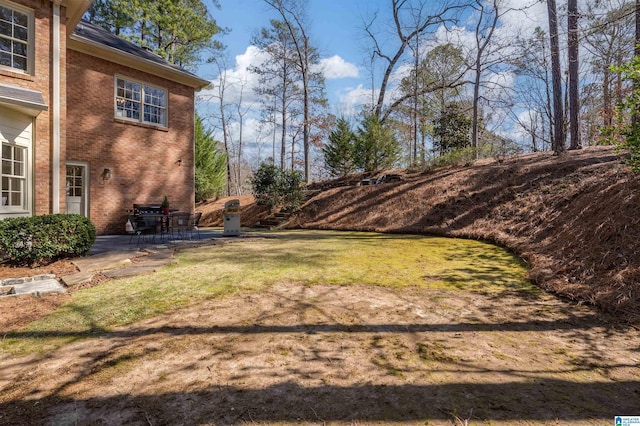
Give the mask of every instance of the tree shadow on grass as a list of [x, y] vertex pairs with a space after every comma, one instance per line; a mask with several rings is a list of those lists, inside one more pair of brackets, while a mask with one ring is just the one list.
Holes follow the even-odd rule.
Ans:
[[[594, 340], [608, 336], [606, 327], [596, 314], [583, 313], [579, 318], [561, 310], [555, 319], [524, 316], [518, 321], [498, 322], [449, 321], [445, 322], [378, 323], [358, 317], [355, 323], [340, 323], [337, 318], [314, 304], [312, 296], [304, 286], [299, 293], [288, 292], [278, 300], [282, 305], [280, 315], [273, 315], [266, 307], [255, 316], [255, 321], [265, 321], [271, 324], [187, 326], [147, 326], [116, 330], [91, 329], [83, 332], [54, 331], [9, 333], [6, 338], [31, 339], [54, 337], [77, 339], [96, 337], [111, 343], [109, 349], [83, 354], [82, 364], [73, 377], [65, 380], [45, 397], [32, 398], [27, 395], [11, 400], [4, 396], [0, 402], [0, 424], [208, 424], [238, 424], [258, 422], [345, 422], [423, 422], [427, 420], [451, 420], [454, 415], [478, 421], [493, 420], [517, 423], [552, 421], [601, 424], [621, 413], [633, 413], [640, 398], [640, 380], [608, 379], [587, 382], [579, 380], [579, 372], [588, 372], [596, 368], [607, 370], [638, 368], [632, 361], [627, 365], [608, 363], [599, 356], [602, 350]], [[457, 379], [453, 383], [440, 381], [402, 384], [391, 381], [387, 385], [360, 376], [345, 386], [317, 383], [323, 381], [323, 371], [315, 369], [313, 362], [330, 362], [321, 345], [304, 349], [312, 355], [309, 363], [278, 373], [264, 366], [247, 364], [239, 373], [238, 379], [231, 383], [209, 379], [207, 369], [196, 359], [185, 359], [172, 374], [198, 371], [199, 385], [194, 387], [184, 385], [180, 391], [169, 390], [129, 393], [124, 388], [120, 393], [102, 397], [72, 397], [75, 383], [90, 384], [105, 371], [107, 378], [120, 363], [133, 363], [157, 356], [159, 345], [171, 344], [172, 338], [188, 343], [203, 335], [212, 360], [218, 356], [233, 361], [252, 353], [226, 352], [223, 346], [212, 345], [212, 338], [223, 336], [235, 339], [282, 334], [294, 336], [314, 336], [316, 343], [332, 339], [355, 340], [357, 334], [368, 333], [372, 338], [369, 350], [374, 357], [373, 361], [390, 377], [411, 373], [394, 364], [392, 343], [381, 339], [410, 335], [424, 342], [437, 342], [442, 333], [457, 334], [491, 332], [525, 333], [530, 331], [559, 333], [580, 340], [590, 350], [572, 364], [532, 370], [528, 366], [504, 368], [488, 368], [474, 360], [462, 360], [452, 356], [438, 357], [426, 368], [434, 374], [446, 374]], [[300, 320], [307, 311], [319, 312], [328, 322], [307, 324]], [[262, 375], [266, 381], [264, 387], [242, 386], [242, 381], [253, 375]], [[314, 376], [315, 382], [306, 386], [291, 377]], [[21, 365], [21, 369], [36, 368], [37, 360]], [[126, 346], [140, 339], [136, 351], [130, 352]], [[298, 318], [289, 324], [276, 322], [283, 317]], [[348, 357], [348, 349], [341, 356]], [[589, 332], [597, 329], [593, 337]]]
[[640, 395], [640, 382], [577, 383], [563, 380], [544, 379], [527, 382], [430, 384], [420, 385], [375, 385], [363, 384], [346, 387], [328, 386], [305, 387], [289, 381], [259, 389], [248, 389], [234, 386], [216, 385], [202, 390], [144, 395], [127, 394], [96, 398], [80, 399], [61, 397], [4, 402], [0, 403], [0, 424], [31, 425], [47, 419], [49, 424], [230, 424], [261, 422], [419, 422], [427, 420], [451, 420], [454, 413], [464, 418], [516, 422], [544, 421], [555, 422], [582, 422], [588, 424], [607, 424], [617, 415], [637, 412]]

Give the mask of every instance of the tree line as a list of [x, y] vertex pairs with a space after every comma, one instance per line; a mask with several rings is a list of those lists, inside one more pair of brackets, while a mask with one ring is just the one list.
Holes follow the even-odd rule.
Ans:
[[[247, 190], [248, 177], [258, 165], [249, 163], [244, 152], [248, 143], [242, 133], [251, 109], [260, 111], [262, 146], [270, 146], [272, 150], [260, 153], [261, 159], [283, 170], [301, 170], [304, 181], [362, 171], [369, 172], [394, 167], [424, 167], [434, 160], [463, 149], [473, 158], [527, 151], [551, 150], [557, 153], [598, 143], [620, 143], [633, 150], [634, 135], [640, 134], [637, 113], [638, 66], [633, 53], [638, 39], [636, 3], [624, 0], [589, 0], [579, 8], [576, 0], [557, 6], [554, 0], [546, 0], [546, 19], [530, 33], [519, 31], [513, 17], [535, 14], [538, 1], [516, 7], [505, 0], [451, 0], [440, 2], [421, 0], [389, 0], [385, 7], [362, 19], [361, 32], [369, 47], [366, 58], [371, 79], [371, 100], [358, 111], [335, 115], [328, 108], [319, 52], [311, 35], [311, 23], [303, 0], [263, 0], [273, 12], [273, 18], [255, 33], [251, 43], [263, 60], [250, 69], [258, 83], [249, 90], [249, 82], [231, 78], [221, 43], [214, 38], [227, 31], [220, 28], [201, 0], [164, 0], [146, 1], [96, 0], [87, 17], [115, 33], [146, 46], [176, 64], [192, 69], [203, 62], [213, 62], [219, 71], [210, 88], [208, 102], [216, 106], [202, 120], [223, 139], [213, 145], [225, 156], [226, 194], [239, 194]], [[247, 104], [246, 99], [258, 96], [255, 104]], [[517, 141], [511, 137], [515, 132], [522, 136]], [[510, 123], [510, 132], [504, 132], [505, 123]]]

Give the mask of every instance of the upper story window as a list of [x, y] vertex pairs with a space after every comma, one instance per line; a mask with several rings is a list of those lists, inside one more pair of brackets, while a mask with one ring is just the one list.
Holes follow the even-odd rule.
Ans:
[[34, 24], [33, 21], [33, 13], [27, 10], [7, 5], [9, 4], [0, 1], [0, 67], [4, 67], [9, 68], [27, 73], [31, 73], [33, 53], [33, 45], [32, 32]]
[[136, 81], [124, 79], [116, 76], [115, 113], [116, 117], [136, 121], [143, 123], [166, 127], [167, 125], [167, 91], [163, 89], [147, 85]]

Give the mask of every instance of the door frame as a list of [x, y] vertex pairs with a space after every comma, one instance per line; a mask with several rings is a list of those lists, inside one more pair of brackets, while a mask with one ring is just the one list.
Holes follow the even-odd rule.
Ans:
[[89, 164], [86, 162], [70, 161], [65, 162], [65, 211], [66, 213], [68, 208], [66, 200], [66, 188], [67, 166], [81, 167], [84, 169], [83, 178], [83, 197], [82, 204], [83, 216], [89, 218], [89, 198], [90, 200], [89, 185], [90, 180], [89, 177]]

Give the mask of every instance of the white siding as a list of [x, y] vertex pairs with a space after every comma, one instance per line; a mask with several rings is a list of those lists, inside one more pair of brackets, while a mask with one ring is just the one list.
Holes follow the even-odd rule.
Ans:
[[19, 144], [30, 148], [32, 143], [32, 117], [14, 110], [2, 107], [0, 107], [0, 142], [7, 142]]
[[27, 148], [26, 155], [26, 184], [25, 205], [23, 208], [11, 207], [4, 207], [0, 205], [0, 219], [18, 216], [30, 216], [32, 212], [33, 187], [32, 183], [33, 167], [32, 154], [33, 144], [33, 117], [15, 110], [4, 107], [0, 107], [0, 144], [13, 144]]

